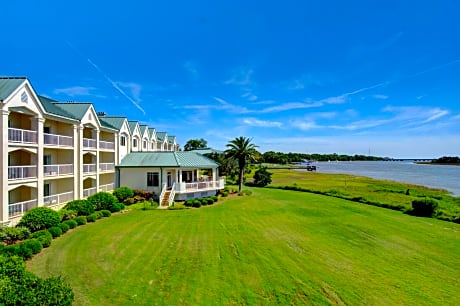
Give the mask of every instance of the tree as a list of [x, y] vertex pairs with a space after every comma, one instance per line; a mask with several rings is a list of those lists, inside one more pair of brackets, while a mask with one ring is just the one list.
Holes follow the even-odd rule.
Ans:
[[239, 181], [238, 179], [239, 187], [239, 192], [243, 191], [242, 190], [245, 166], [248, 161], [255, 161], [255, 156], [259, 154], [256, 149], [258, 146], [250, 142], [253, 140], [242, 136], [240, 136], [229, 142], [226, 146], [228, 148], [225, 152], [226, 157], [230, 159], [238, 161], [239, 173]]
[[184, 147], [184, 151], [189, 151], [198, 149], [202, 149], [207, 148], [207, 142], [205, 139], [201, 138], [199, 139], [192, 139], [188, 140]]
[[268, 171], [267, 172], [267, 167], [260, 167], [255, 173], [253, 177], [254, 181], [254, 184], [259, 187], [264, 187], [272, 182], [271, 175], [272, 177], [272, 173]]

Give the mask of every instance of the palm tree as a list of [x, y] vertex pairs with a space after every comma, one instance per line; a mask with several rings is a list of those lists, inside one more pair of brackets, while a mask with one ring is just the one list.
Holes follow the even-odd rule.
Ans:
[[253, 160], [258, 153], [256, 149], [258, 146], [250, 142], [253, 140], [242, 136], [240, 136], [229, 142], [226, 146], [228, 148], [225, 152], [226, 157], [232, 159], [237, 160], [239, 169], [239, 192], [241, 192], [243, 183], [244, 171], [247, 162]]

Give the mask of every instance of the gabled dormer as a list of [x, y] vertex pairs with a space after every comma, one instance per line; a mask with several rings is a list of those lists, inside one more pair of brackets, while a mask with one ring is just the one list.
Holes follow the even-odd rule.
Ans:
[[118, 156], [116, 162], [117, 164], [130, 152], [131, 148], [131, 141], [130, 128], [126, 117], [110, 116], [100, 116], [99, 119], [101, 122], [105, 122], [110, 125], [117, 129], [118, 133]]
[[147, 125], [139, 125], [140, 132], [141, 136], [141, 151], [146, 152], [146, 151], [150, 151], [149, 149], [150, 137], [148, 127]]
[[131, 140], [131, 152], [136, 152], [141, 151], [141, 142], [142, 136], [140, 130], [139, 125], [137, 121], [128, 121], [129, 126], [130, 130]]
[[156, 133], [157, 137], [157, 147], [159, 151], [167, 151], [168, 147], [167, 149], [168, 141], [168, 137], [166, 132], [158, 132]]
[[157, 151], [157, 140], [156, 129], [154, 128], [149, 128], [150, 140], [150, 151]]

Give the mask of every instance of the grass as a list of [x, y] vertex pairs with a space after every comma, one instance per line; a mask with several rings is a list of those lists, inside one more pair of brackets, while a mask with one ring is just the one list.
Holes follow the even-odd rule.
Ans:
[[286, 188], [295, 189], [332, 196], [372, 205], [403, 211], [411, 209], [412, 200], [424, 197], [429, 197], [438, 200], [440, 207], [440, 212], [437, 218], [452, 221], [456, 218], [460, 218], [460, 197], [452, 197], [446, 190], [431, 189], [426, 187], [383, 180], [379, 180], [360, 176], [341, 174], [328, 174], [302, 171], [282, 170], [270, 170], [273, 174], [271, 187], [278, 188]]
[[76, 305], [202, 305], [349, 304], [356, 305], [373, 304], [390, 305], [399, 304], [422, 305], [456, 304], [460, 298], [458, 283], [460, 276], [460, 228], [458, 224], [431, 219], [413, 217], [393, 211], [320, 195], [273, 189], [254, 189], [251, 196], [229, 197], [212, 206], [185, 210], [134, 210], [128, 213], [116, 215], [79, 228], [53, 241], [52, 245], [29, 262], [27, 268], [40, 276], [61, 275], [73, 286], [76, 296]]

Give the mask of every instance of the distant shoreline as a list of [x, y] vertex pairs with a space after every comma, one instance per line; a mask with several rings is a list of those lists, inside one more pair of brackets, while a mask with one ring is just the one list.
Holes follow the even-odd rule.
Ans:
[[460, 163], [443, 163], [427, 162], [415, 162], [416, 164], [431, 165], [441, 165], [456, 166], [460, 166]]

